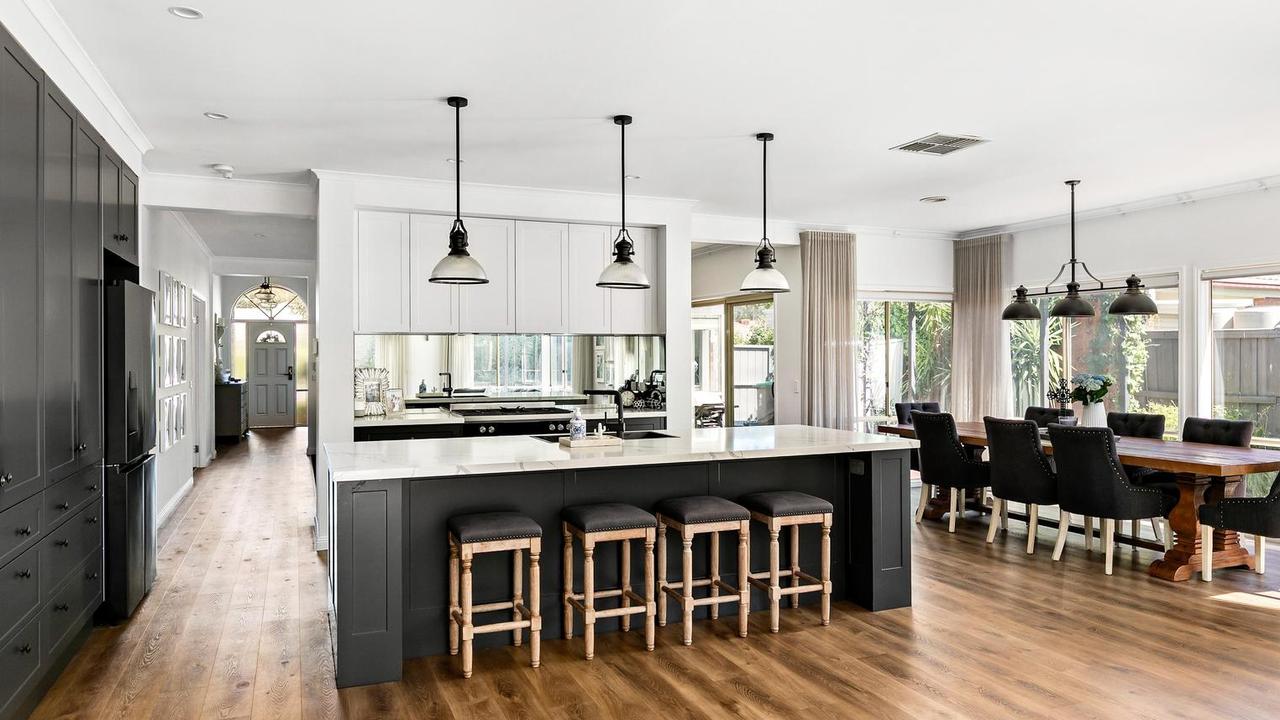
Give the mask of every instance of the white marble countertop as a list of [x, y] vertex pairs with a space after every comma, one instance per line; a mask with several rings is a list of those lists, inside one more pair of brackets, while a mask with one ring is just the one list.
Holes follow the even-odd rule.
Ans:
[[396, 426], [449, 424], [463, 424], [463, 418], [446, 410], [440, 409], [407, 409], [400, 416], [394, 417], [383, 415], [354, 417], [354, 427], [373, 427]]
[[828, 429], [799, 425], [696, 429], [672, 438], [629, 440], [616, 447], [570, 449], [527, 436], [510, 436], [392, 441], [325, 443], [331, 482], [345, 482], [409, 478], [436, 478], [462, 475], [545, 471], [585, 468], [831, 454], [915, 448], [919, 442], [895, 436]]
[[[387, 415], [354, 417], [354, 427], [376, 427], [464, 423], [464, 418], [445, 409], [434, 408], [426, 409], [405, 409], [402, 415], [393, 417]], [[483, 418], [473, 417], [472, 422], [482, 422], [506, 420], [535, 421], [547, 420], [568, 421], [573, 416], [562, 413], [551, 413], [547, 414], [496, 415]], [[613, 406], [605, 405], [583, 406], [583, 417], [589, 421], [605, 419], [616, 420], [616, 411]], [[667, 410], [635, 410], [624, 412], [624, 418], [640, 418], [667, 417]], [[556, 406], [562, 409], [572, 410], [572, 406]]]

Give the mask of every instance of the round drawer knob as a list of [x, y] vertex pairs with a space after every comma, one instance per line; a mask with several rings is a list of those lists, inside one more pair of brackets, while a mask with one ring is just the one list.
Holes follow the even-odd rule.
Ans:
[[70, 607], [69, 605], [64, 603], [60, 603], [53, 606], [53, 610], [59, 612], [64, 612], [69, 611]]
[[11, 473], [0, 474], [0, 486], [5, 485], [12, 481], [13, 477]]
[[86, 574], [86, 579], [91, 581], [98, 579], [99, 575], [97, 572], [90, 572]]
[[57, 505], [56, 508], [57, 510], [64, 511], [70, 509], [70, 503], [62, 502]]
[[495, 432], [495, 430], [494, 426], [490, 425], [488, 429], [491, 434]]
[[98, 520], [98, 516], [90, 516], [86, 518], [86, 523], [92, 525], [97, 524]]
[[16, 652], [24, 655], [32, 653], [32, 648], [30, 644], [24, 644], [16, 647]]
[[33, 531], [30, 526], [25, 526], [27, 527], [20, 528], [16, 531], [18, 535], [23, 536], [28, 536], [32, 535]]
[[76, 446], [75, 450], [78, 452], [82, 452], [87, 449], [87, 445], [83, 443], [81, 443]]
[[60, 547], [68, 547], [70, 544], [69, 540], [64, 539], [60, 539], [55, 541], [54, 545]]
[[86, 487], [88, 492], [97, 492], [99, 488], [100, 487], [96, 484], [92, 484]]
[[482, 425], [479, 429], [479, 432], [482, 434], [486, 433], [487, 431], [485, 427], [483, 426]]
[[552, 431], [556, 430], [556, 424], [554, 423], [550, 423], [548, 429]]

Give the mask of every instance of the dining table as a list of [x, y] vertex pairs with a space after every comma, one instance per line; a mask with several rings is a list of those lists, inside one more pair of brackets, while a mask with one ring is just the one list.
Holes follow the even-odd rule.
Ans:
[[[1212, 549], [1202, 547], [1198, 510], [1203, 504], [1216, 502], [1225, 497], [1242, 497], [1245, 492], [1244, 477], [1249, 474], [1280, 471], [1280, 451], [1167, 440], [1116, 436], [1116, 448], [1122, 465], [1149, 468], [1167, 473], [1173, 477], [1179, 490], [1179, 501], [1168, 517], [1175, 537], [1172, 547], [1147, 567], [1150, 576], [1169, 581], [1186, 581], [1200, 568], [1203, 552], [1212, 551], [1214, 568], [1241, 566], [1254, 567], [1254, 557], [1239, 541], [1238, 532], [1214, 528]], [[956, 428], [961, 444], [977, 453], [988, 446], [985, 425], [980, 422], [956, 422]], [[914, 428], [908, 424], [883, 424], [876, 429], [882, 433], [915, 438]], [[947, 507], [930, 499], [929, 516], [940, 516]], [[1044, 443], [1045, 453], [1052, 455], [1052, 445], [1045, 436]]]

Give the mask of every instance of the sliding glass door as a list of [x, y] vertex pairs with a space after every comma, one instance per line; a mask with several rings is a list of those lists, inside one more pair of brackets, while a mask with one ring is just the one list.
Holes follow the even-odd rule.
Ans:
[[867, 416], [886, 416], [893, 414], [893, 405], [898, 402], [935, 401], [947, 407], [950, 394], [952, 307], [950, 302], [919, 300], [865, 300], [858, 303], [858, 319], [860, 338], [856, 360], [856, 374], [859, 380], [862, 413]]
[[775, 324], [775, 307], [772, 295], [752, 295], [698, 303], [692, 309], [693, 390], [695, 421], [704, 424], [722, 423], [729, 426], [770, 425], [775, 424], [775, 377], [776, 371]]

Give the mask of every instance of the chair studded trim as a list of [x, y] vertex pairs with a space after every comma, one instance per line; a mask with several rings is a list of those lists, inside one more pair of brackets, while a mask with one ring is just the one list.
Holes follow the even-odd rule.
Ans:
[[920, 442], [921, 475], [923, 483], [951, 488], [966, 489], [989, 486], [989, 465], [985, 462], [973, 460], [960, 442], [954, 419], [950, 414], [913, 411], [912, 416], [917, 438]]
[[1135, 485], [1130, 482], [1118, 456], [1113, 431], [1109, 428], [1074, 427], [1050, 424], [1049, 432], [1057, 460], [1059, 484], [1059, 504], [1064, 510], [1096, 517], [1120, 519], [1142, 519], [1167, 515], [1177, 501], [1176, 490], [1168, 491], [1158, 487]]
[[1280, 472], [1275, 478], [1268, 494], [1262, 497], [1242, 498], [1225, 498], [1213, 504], [1206, 504], [1200, 507], [1198, 513], [1200, 522], [1214, 528], [1270, 537], [1280, 537]]
[[984, 417], [991, 453], [991, 486], [993, 495], [1006, 500], [1041, 505], [1057, 504], [1057, 474], [1044, 452], [1038, 428], [1033, 420], [1010, 420]]

